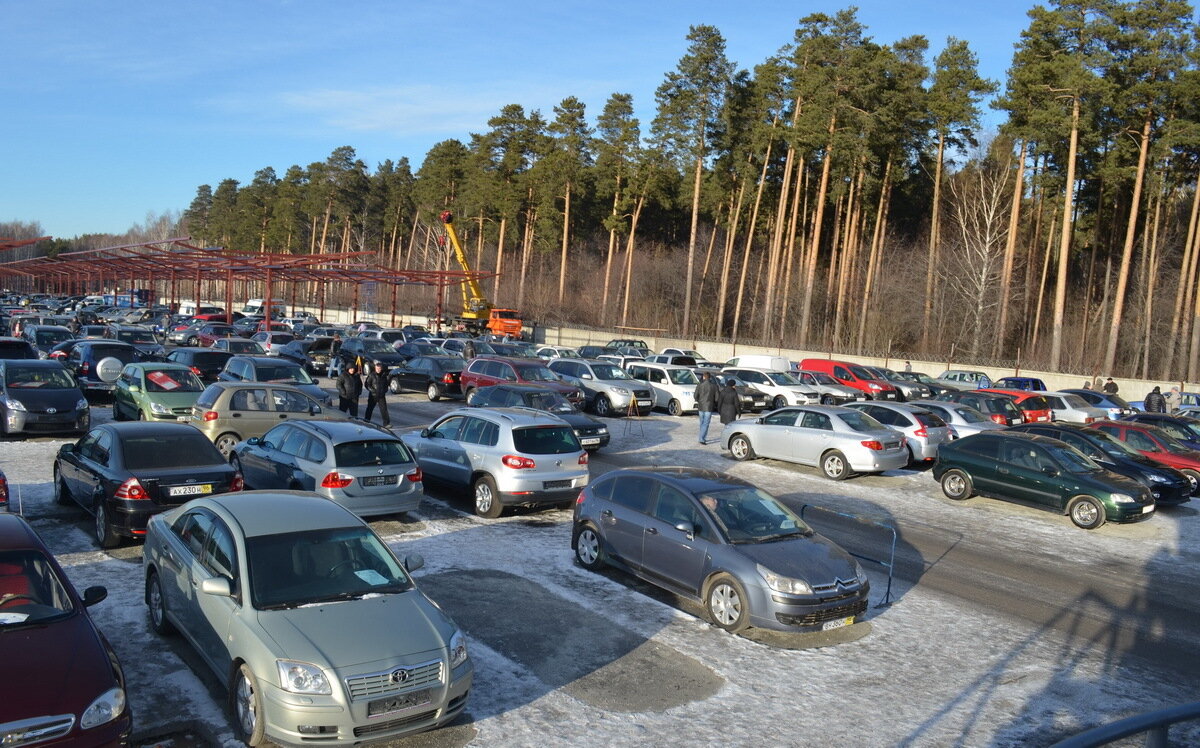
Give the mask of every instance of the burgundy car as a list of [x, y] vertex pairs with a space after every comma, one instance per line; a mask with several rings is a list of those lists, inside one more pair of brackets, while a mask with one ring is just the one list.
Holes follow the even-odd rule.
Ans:
[[534, 384], [553, 390], [561, 394], [578, 408], [583, 409], [584, 397], [579, 388], [565, 382], [540, 359], [527, 359], [487, 356], [472, 359], [461, 373], [460, 385], [468, 403], [470, 403], [472, 390], [501, 383]]
[[104, 600], [108, 592], [101, 586], [88, 587], [80, 597], [55, 559], [24, 519], [14, 514], [0, 514], [0, 655], [7, 687], [0, 703], [0, 745], [77, 746], [113, 746], [126, 744], [132, 729], [132, 716], [126, 700], [123, 671], [111, 646], [94, 624], [85, 608]]

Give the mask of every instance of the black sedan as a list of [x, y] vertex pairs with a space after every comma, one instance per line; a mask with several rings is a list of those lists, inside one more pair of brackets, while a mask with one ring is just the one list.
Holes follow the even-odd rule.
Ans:
[[425, 355], [412, 358], [389, 371], [389, 391], [396, 395], [404, 390], [415, 391], [424, 391], [430, 401], [436, 401], [443, 397], [460, 397], [462, 393], [459, 379], [466, 362], [461, 357], [452, 355]]
[[[712, 372], [709, 370], [718, 387], [725, 387], [731, 380], [734, 384], [734, 389], [739, 399], [741, 413], [758, 413], [768, 409], [769, 399], [766, 394], [731, 375]], [[697, 367], [693, 369], [698, 376], [707, 369]]]
[[610, 440], [609, 430], [604, 423], [581, 412], [562, 395], [555, 391], [539, 385], [499, 384], [477, 389], [468, 404], [473, 407], [525, 407], [547, 412], [557, 417], [571, 426], [581, 445], [590, 453], [607, 445]]
[[150, 516], [199, 496], [242, 490], [242, 478], [203, 433], [187, 424], [173, 423], [133, 422], [104, 424], [93, 429], [76, 443], [64, 445], [56, 457], [53, 469], [53, 488], [56, 501], [61, 504], [77, 503], [94, 515], [95, 536], [101, 548], [114, 548], [125, 538], [143, 537]]
[[430, 343], [422, 342], [414, 342], [410, 341], [398, 346], [394, 346], [394, 350], [405, 360], [420, 356], [432, 356], [443, 355], [447, 352], [439, 346]]
[[338, 351], [338, 356], [343, 367], [351, 363], [355, 363], [363, 370], [368, 370], [376, 362], [382, 362], [387, 368], [403, 362], [407, 358], [396, 351], [391, 344], [384, 340], [377, 338], [361, 338], [353, 337], [344, 340]]
[[90, 425], [90, 411], [88, 402], [74, 377], [56, 360], [0, 360], [0, 433], [6, 436], [14, 434], [39, 434], [61, 432], [83, 433]]

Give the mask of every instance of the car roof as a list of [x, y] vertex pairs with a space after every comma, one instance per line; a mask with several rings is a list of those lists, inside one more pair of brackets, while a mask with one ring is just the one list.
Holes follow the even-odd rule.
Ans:
[[751, 483], [742, 479], [710, 469], [682, 466], [670, 466], [666, 467], [633, 467], [611, 471], [603, 476], [607, 479], [624, 474], [652, 474], [693, 493], [733, 487], [753, 487]]
[[202, 506], [208, 504], [219, 508], [239, 525], [245, 537], [251, 537], [343, 527], [355, 527], [366, 526], [354, 514], [337, 503], [307, 492], [274, 490], [270, 491], [246, 491], [209, 497], [195, 503]]
[[[236, 359], [249, 361], [255, 365], [281, 365], [293, 367], [298, 367], [301, 365], [287, 359], [281, 359], [280, 357], [259, 355], [237, 355], [230, 359], [231, 362]], [[258, 341], [249, 341], [253, 343]]]
[[175, 362], [137, 362], [125, 365], [128, 367], [135, 367], [142, 370], [167, 371], [191, 371], [191, 367]]
[[512, 427], [537, 426], [564, 426], [563, 421], [556, 416], [543, 411], [532, 410], [527, 408], [499, 407], [478, 408], [464, 407], [446, 413], [442, 418], [451, 415], [474, 416], [486, 415], [491, 416], [491, 420], [502, 420]]
[[1090, 434], [1101, 433], [1094, 429], [1088, 428], [1081, 424], [1059, 421], [1053, 421], [1048, 423], [1043, 422], [1039, 423], [1025, 423], [1014, 426], [1009, 429], [1018, 432], [1026, 432], [1031, 428], [1050, 428], [1083, 434]]
[[37, 550], [45, 552], [45, 547], [37, 534], [25, 519], [18, 514], [5, 512], [0, 514], [0, 550]]
[[1023, 431], [1017, 431], [1009, 429], [1000, 429], [998, 430], [989, 430], [957, 440], [951, 443], [958, 444], [967, 439], [977, 438], [985, 436], [991, 438], [1014, 439], [1020, 439], [1037, 443], [1056, 445], [1060, 445], [1064, 443], [1059, 440], [1052, 437], [1030, 433]]
[[17, 366], [21, 368], [33, 368], [52, 369], [65, 368], [61, 362], [54, 359], [0, 359], [0, 366]]
[[202, 433], [188, 423], [170, 422], [136, 421], [130, 422], [111, 422], [99, 425], [93, 428], [109, 430], [120, 435], [151, 436], [159, 435], [164, 436], [177, 433]]
[[395, 434], [381, 427], [369, 422], [358, 420], [332, 421], [321, 420], [290, 420], [290, 425], [324, 436], [336, 444], [366, 439], [396, 441], [401, 441]]

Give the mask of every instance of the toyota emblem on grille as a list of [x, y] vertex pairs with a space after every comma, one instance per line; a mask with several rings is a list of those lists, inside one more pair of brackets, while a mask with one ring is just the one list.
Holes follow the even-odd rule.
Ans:
[[57, 409], [55, 408], [47, 408], [46, 412], [49, 414], [53, 414], [57, 413]]
[[410, 678], [410, 672], [405, 669], [397, 669], [391, 673], [390, 678], [393, 683], [404, 683]]
[[381, 475], [385, 472], [384, 471], [382, 468], [379, 468], [377, 472]]

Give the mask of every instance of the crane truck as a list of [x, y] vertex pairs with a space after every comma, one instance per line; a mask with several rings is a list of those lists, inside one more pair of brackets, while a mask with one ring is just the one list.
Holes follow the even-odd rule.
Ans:
[[462, 310], [460, 315], [450, 320], [453, 326], [479, 333], [486, 331], [496, 335], [505, 335], [519, 339], [522, 335], [523, 322], [521, 314], [517, 310], [494, 308], [491, 302], [484, 294], [476, 278], [459, 241], [453, 222], [453, 215], [451, 211], [444, 211], [440, 215], [455, 258], [462, 269], [468, 276], [460, 286], [462, 297]]

